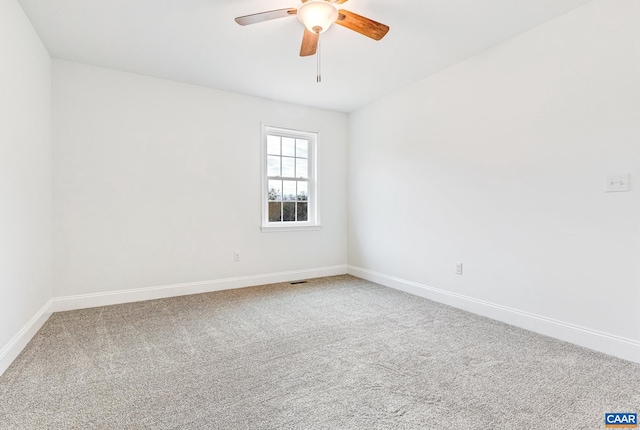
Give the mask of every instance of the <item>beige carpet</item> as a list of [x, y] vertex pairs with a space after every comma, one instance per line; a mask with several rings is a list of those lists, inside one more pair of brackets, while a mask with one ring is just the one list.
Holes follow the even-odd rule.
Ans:
[[0, 429], [483, 429], [604, 429], [604, 412], [640, 412], [640, 366], [418, 298], [349, 276], [316, 279], [301, 285], [280, 284], [54, 314], [0, 380]]

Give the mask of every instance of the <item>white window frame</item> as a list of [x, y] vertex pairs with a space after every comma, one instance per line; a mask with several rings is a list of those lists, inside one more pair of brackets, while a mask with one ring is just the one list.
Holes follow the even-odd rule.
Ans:
[[[262, 124], [262, 134], [261, 138], [262, 190], [261, 194], [262, 202], [262, 217], [261, 230], [264, 232], [285, 232], [311, 230], [321, 230], [319, 211], [318, 184], [318, 133], [275, 127]], [[269, 222], [268, 180], [276, 178], [267, 176], [267, 135], [275, 135], [308, 140], [309, 144], [308, 153], [308, 196], [307, 221], [285, 221]]]

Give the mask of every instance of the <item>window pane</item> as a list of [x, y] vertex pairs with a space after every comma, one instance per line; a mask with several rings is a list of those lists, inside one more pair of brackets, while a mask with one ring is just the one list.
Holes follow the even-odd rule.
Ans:
[[279, 136], [267, 135], [267, 154], [278, 155], [280, 155], [280, 138]]
[[285, 221], [295, 221], [295, 209], [296, 203], [294, 202], [284, 202], [282, 203], [283, 207], [283, 216], [282, 220]]
[[303, 139], [296, 139], [296, 157], [303, 158], [308, 158], [308, 141]]
[[307, 159], [296, 158], [296, 177], [299, 178], [308, 178], [308, 163]]
[[282, 158], [282, 177], [289, 177], [291, 178], [295, 177], [295, 158], [283, 157]]
[[262, 209], [262, 221], [263, 231], [268, 231], [269, 227], [295, 228], [298, 224], [305, 226], [316, 224], [316, 215], [319, 211], [316, 200], [316, 133], [263, 126], [263, 155], [262, 163], [263, 183], [262, 194], [263, 198]]
[[297, 184], [297, 200], [300, 201], [307, 201], [308, 199], [308, 183], [303, 181], [298, 181]]
[[268, 199], [271, 201], [281, 201], [282, 199], [282, 181], [278, 180], [269, 180], [268, 185]]
[[298, 202], [297, 205], [297, 221], [306, 221], [308, 220], [307, 211], [308, 203], [306, 202]]
[[296, 145], [295, 143], [295, 139], [293, 138], [282, 137], [282, 155], [285, 156], [295, 156], [295, 149]]
[[278, 156], [271, 156], [271, 155], [267, 157], [267, 176], [277, 176], [275, 177], [281, 176], [280, 169], [280, 162], [281, 158]]
[[296, 198], [296, 181], [283, 181], [283, 200], [294, 201]]
[[269, 202], [269, 221], [272, 222], [278, 222], [282, 221], [281, 213], [281, 209], [282, 203], [278, 202]]

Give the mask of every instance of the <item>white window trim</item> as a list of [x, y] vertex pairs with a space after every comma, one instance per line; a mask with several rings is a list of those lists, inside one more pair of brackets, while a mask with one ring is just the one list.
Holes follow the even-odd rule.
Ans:
[[[319, 133], [269, 126], [261, 123], [262, 134], [261, 132], [261, 170], [262, 178], [261, 182], [262, 190], [261, 194], [262, 202], [262, 217], [261, 228], [262, 232], [316, 231], [321, 229], [320, 218], [320, 208], [318, 170], [318, 149]], [[304, 222], [268, 222], [268, 189], [267, 166], [267, 134], [274, 133], [283, 136], [298, 138], [303, 137], [309, 140], [310, 144], [309, 152], [310, 156], [309, 169], [309, 200], [308, 221]]]

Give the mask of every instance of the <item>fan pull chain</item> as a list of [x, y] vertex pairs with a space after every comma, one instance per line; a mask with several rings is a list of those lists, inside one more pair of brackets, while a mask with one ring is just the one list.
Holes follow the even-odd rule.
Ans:
[[318, 33], [317, 50], [317, 55], [316, 53], [317, 61], [317, 83], [321, 83], [321, 50], [320, 37], [320, 33]]

